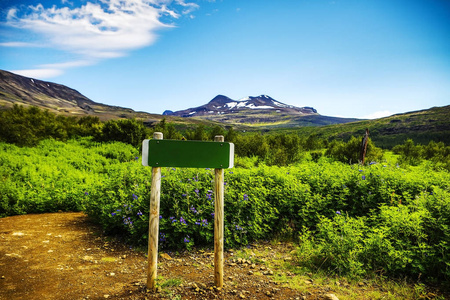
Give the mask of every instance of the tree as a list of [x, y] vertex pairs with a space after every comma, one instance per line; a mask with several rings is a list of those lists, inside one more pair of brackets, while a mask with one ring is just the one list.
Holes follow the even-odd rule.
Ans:
[[103, 127], [102, 131], [101, 140], [104, 141], [118, 141], [130, 144], [134, 146], [139, 147], [146, 136], [147, 132], [142, 122], [134, 119], [120, 119], [118, 120], [111, 120], [106, 122]]

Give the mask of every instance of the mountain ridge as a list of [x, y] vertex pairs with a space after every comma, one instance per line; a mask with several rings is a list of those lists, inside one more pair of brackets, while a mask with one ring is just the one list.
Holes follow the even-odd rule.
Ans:
[[174, 112], [170, 111], [165, 111], [162, 115], [174, 115], [182, 117], [192, 117], [203, 116], [213, 114], [219, 114], [232, 113], [245, 110], [272, 110], [302, 114], [302, 115], [317, 114], [317, 111], [311, 107], [297, 107], [292, 105], [288, 105], [274, 99], [267, 95], [251, 96], [238, 100], [234, 100], [224, 95], [218, 95], [206, 104], [196, 107], [182, 110]]
[[267, 95], [253, 96], [249, 96], [239, 100], [234, 100], [226, 96], [219, 94], [206, 104], [200, 106], [177, 111], [164, 111], [164, 115], [213, 121], [231, 125], [236, 124], [260, 129], [277, 128], [283, 127], [292, 128], [307, 126], [320, 126], [345, 123], [358, 121], [361, 119], [323, 116], [318, 113], [316, 109], [308, 106], [298, 107], [280, 102]]

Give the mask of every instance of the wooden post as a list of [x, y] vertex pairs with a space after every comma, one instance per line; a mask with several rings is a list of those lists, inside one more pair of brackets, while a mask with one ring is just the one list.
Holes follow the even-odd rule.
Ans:
[[[152, 290], [156, 290], [157, 266], [158, 248], [159, 226], [160, 202], [161, 174], [161, 167], [153, 167], [152, 170], [151, 196], [150, 197], [149, 225], [148, 248], [148, 267], [147, 288]], [[155, 132], [153, 135], [153, 139], [163, 139], [163, 134], [159, 132]]]
[[[215, 207], [214, 230], [214, 261], [215, 277], [215, 286], [222, 288], [223, 286], [223, 267], [224, 255], [223, 251], [224, 247], [224, 168], [215, 168]], [[215, 137], [215, 142], [224, 142], [224, 136], [219, 135]]]
[[360, 161], [363, 166], [364, 164], [367, 148], [369, 136], [369, 131], [370, 130], [366, 129], [365, 135], [362, 140], [361, 150], [360, 157]]

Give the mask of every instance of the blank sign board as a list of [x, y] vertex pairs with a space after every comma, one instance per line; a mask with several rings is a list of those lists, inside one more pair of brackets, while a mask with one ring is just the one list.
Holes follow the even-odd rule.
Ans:
[[152, 139], [143, 141], [142, 160], [142, 166], [161, 167], [175, 167], [198, 168], [232, 168], [234, 164], [234, 144], [227, 142], [186, 141], [174, 140]]

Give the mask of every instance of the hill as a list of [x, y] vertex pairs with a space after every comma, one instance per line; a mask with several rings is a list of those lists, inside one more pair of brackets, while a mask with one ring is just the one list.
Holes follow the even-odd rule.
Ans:
[[173, 116], [165, 116], [143, 112], [137, 112], [132, 109], [123, 107], [107, 105], [93, 101], [76, 90], [60, 84], [35, 79], [22, 76], [2, 70], [0, 70], [0, 108], [9, 108], [16, 104], [24, 106], [36, 106], [54, 113], [72, 116], [97, 116], [103, 121], [112, 119], [127, 118], [134, 118], [143, 120], [145, 124], [150, 125], [160, 121], [164, 118], [171, 122], [182, 124], [200, 123], [198, 120], [188, 120]]
[[388, 117], [372, 120], [367, 120], [351, 123], [312, 128], [304, 127], [295, 131], [302, 136], [308, 136], [314, 133], [318, 137], [330, 139], [341, 139], [346, 140], [353, 136], [363, 136], [366, 128], [369, 129], [371, 139], [379, 146], [385, 148], [389, 148], [402, 143], [409, 138], [420, 144], [427, 144], [432, 140], [450, 145], [450, 105], [442, 107], [433, 107], [429, 109], [422, 110], [393, 115]]

